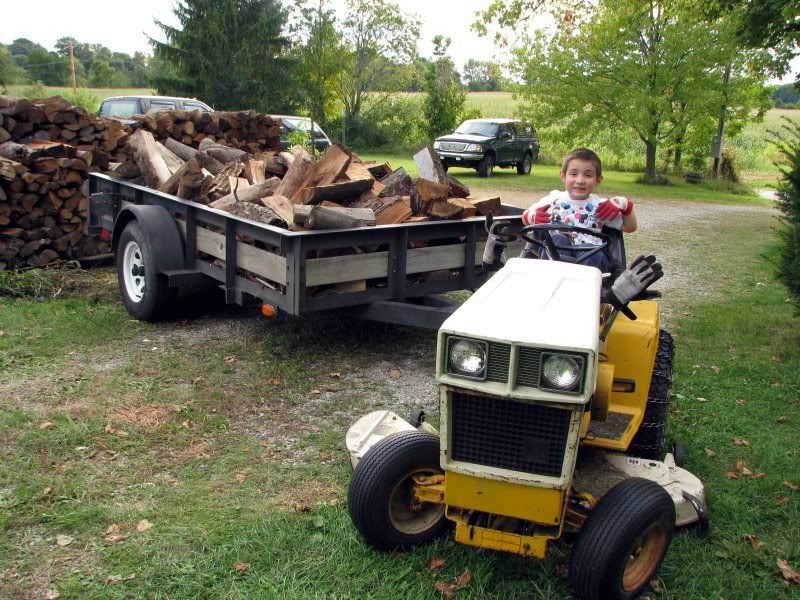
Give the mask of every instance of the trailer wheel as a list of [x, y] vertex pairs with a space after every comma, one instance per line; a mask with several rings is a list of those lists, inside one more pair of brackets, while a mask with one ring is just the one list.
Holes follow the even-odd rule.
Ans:
[[375, 548], [384, 551], [403, 550], [432, 541], [444, 533], [447, 528], [444, 504], [424, 503], [415, 502], [413, 494], [413, 477], [419, 475], [429, 476], [443, 473], [439, 465], [439, 438], [425, 431], [400, 431], [383, 439], [370, 449], [357, 465], [349, 487], [348, 500], [350, 514], [354, 524], [366, 542]]
[[675, 507], [670, 495], [655, 482], [640, 478], [631, 478], [618, 483], [599, 501], [582, 530], [572, 552], [568, 576], [578, 597], [584, 600], [629, 600], [639, 596], [657, 572], [668, 549], [675, 526]]
[[152, 322], [161, 320], [169, 316], [175, 306], [177, 295], [177, 289], [168, 287], [165, 277], [157, 272], [154, 266], [153, 250], [144, 235], [138, 222], [132, 220], [125, 227], [120, 237], [117, 249], [116, 261], [120, 291], [124, 305], [130, 314], [140, 320]]

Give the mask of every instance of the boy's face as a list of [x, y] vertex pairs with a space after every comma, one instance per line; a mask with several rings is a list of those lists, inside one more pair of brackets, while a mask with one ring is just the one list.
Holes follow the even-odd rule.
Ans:
[[571, 199], [576, 200], [586, 200], [593, 191], [603, 180], [602, 176], [597, 174], [597, 168], [595, 162], [590, 160], [576, 159], [569, 162], [565, 171], [561, 173], [561, 179]]

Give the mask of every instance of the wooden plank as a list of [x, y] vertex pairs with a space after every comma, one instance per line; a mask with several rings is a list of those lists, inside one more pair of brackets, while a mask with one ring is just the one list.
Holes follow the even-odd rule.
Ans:
[[[286, 258], [277, 254], [263, 250], [242, 242], [237, 242], [237, 267], [260, 276], [272, 282], [285, 286], [287, 282], [286, 273]], [[225, 236], [208, 230], [199, 226], [196, 231], [197, 250], [223, 260], [225, 259], [226, 243]], [[185, 240], [186, 236], [186, 225], [184, 221], [176, 221]]]
[[312, 286], [323, 285], [368, 279], [383, 278], [387, 276], [387, 270], [388, 252], [374, 252], [357, 255], [312, 259], [306, 260], [306, 286]]

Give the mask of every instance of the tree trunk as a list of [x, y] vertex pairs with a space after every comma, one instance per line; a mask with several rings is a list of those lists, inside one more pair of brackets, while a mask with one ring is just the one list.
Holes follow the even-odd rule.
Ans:
[[656, 156], [657, 146], [655, 142], [649, 141], [645, 141], [646, 151], [646, 162], [645, 173], [646, 177], [651, 179], [656, 176]]

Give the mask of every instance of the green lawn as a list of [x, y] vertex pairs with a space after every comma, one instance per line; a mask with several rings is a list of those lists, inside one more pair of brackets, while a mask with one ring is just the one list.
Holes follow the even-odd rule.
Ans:
[[[689, 200], [697, 202], [721, 202], [735, 204], [769, 205], [770, 201], [760, 198], [746, 187], [736, 188], [739, 193], [732, 193], [726, 185], [713, 182], [698, 185], [690, 184], [678, 178], [671, 178], [671, 184], [666, 186], [644, 185], [636, 182], [637, 173], [604, 170], [604, 182], [597, 189], [598, 193], [605, 195], [624, 195], [636, 198], [671, 199]], [[469, 169], [454, 168], [450, 170], [453, 175], [477, 192], [489, 190], [501, 193], [507, 191], [517, 193], [530, 191], [532, 199], [543, 192], [548, 192], [554, 189], [563, 189], [563, 185], [559, 177], [560, 167], [548, 165], [534, 165], [532, 172], [529, 176], [519, 176], [514, 169], [496, 169], [491, 178], [479, 178], [476, 171]], [[411, 156], [365, 153], [360, 154], [362, 159], [388, 163], [394, 168], [404, 167], [411, 176], [417, 176], [417, 169]]]

